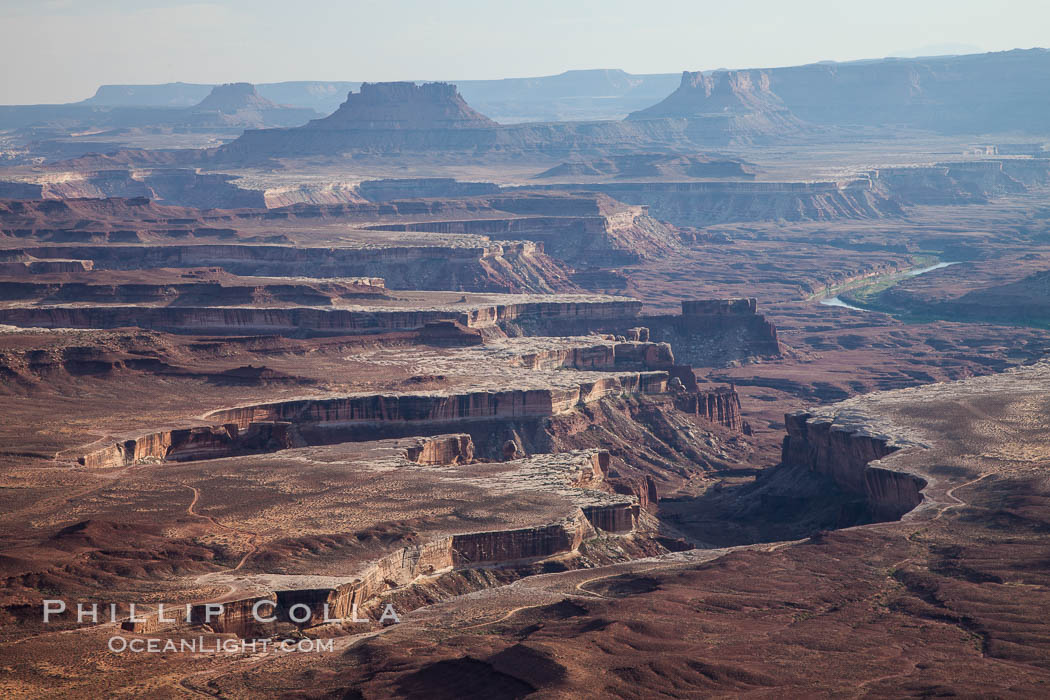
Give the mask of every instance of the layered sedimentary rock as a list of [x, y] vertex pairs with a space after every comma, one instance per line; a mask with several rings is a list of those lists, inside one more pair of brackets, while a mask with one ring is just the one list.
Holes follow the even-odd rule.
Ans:
[[[455, 393], [361, 395], [294, 400], [217, 410], [206, 415], [211, 425], [160, 431], [112, 443], [79, 458], [82, 465], [97, 469], [148, 462], [198, 460], [256, 452], [269, 452], [301, 445], [376, 439], [376, 427], [390, 426], [403, 435], [433, 435], [434, 427], [481, 421], [508, 421], [546, 417], [564, 413], [607, 396], [626, 393], [659, 394], [668, 391], [668, 372], [643, 371], [604, 375], [581, 375], [550, 388], [489, 390]], [[448, 458], [448, 463], [471, 460], [475, 448], [469, 438], [457, 437], [412, 449], [414, 462]]]
[[[701, 226], [738, 221], [771, 220], [808, 221], [880, 218], [901, 215], [902, 205], [893, 194], [880, 191], [865, 177], [843, 182], [746, 182], [734, 181], [601, 183], [573, 185], [573, 189], [600, 192], [626, 203], [646, 206], [655, 218], [684, 226]], [[567, 185], [532, 186], [538, 189], [563, 188]]]
[[93, 269], [93, 261], [89, 260], [18, 260], [20, 261], [0, 262], [0, 275], [15, 277], [25, 277], [38, 275], [87, 272]]
[[[730, 181], [691, 182], [613, 182], [572, 184], [573, 190], [600, 192], [623, 202], [646, 206], [653, 217], [683, 226], [706, 226], [719, 223], [766, 220], [817, 221], [844, 219], [876, 219], [901, 216], [909, 206], [984, 203], [996, 197], [1022, 192], [1050, 181], [1050, 160], [1043, 158], [1013, 158], [957, 161], [925, 165], [890, 167], [861, 172], [842, 181], [786, 182], [752, 182]], [[529, 186], [535, 191], [570, 187], [561, 184]]]
[[754, 356], [777, 356], [781, 351], [775, 325], [757, 312], [757, 300], [750, 298], [729, 300], [691, 300], [683, 302], [683, 313], [679, 315], [640, 315], [637, 311], [617, 316], [613, 312], [603, 318], [578, 316], [574, 319], [564, 316], [507, 315], [501, 321], [511, 334], [566, 336], [602, 333], [625, 337], [644, 337], [652, 342], [669, 344], [678, 362], [696, 366], [717, 366]]
[[629, 298], [576, 295], [537, 297], [509, 295], [495, 303], [424, 308], [371, 307], [363, 306], [356, 310], [309, 307], [274, 308], [232, 307], [84, 305], [66, 306], [35, 306], [0, 308], [0, 322], [26, 327], [71, 328], [112, 328], [136, 326], [173, 332], [234, 333], [247, 332], [292, 335], [350, 334], [423, 329], [436, 322], [454, 322], [466, 328], [490, 328], [499, 333], [497, 326], [526, 321], [536, 324], [559, 324], [566, 327], [585, 327], [611, 319], [628, 319], [636, 317], [641, 303]]
[[254, 245], [215, 244], [147, 246], [54, 246], [22, 248], [23, 253], [41, 259], [90, 259], [95, 269], [128, 269], [218, 267], [233, 274], [257, 276], [330, 277], [375, 277], [385, 279], [390, 287], [409, 289], [457, 288], [470, 291], [527, 291], [548, 292], [571, 288], [561, 267], [545, 255], [541, 244], [529, 241], [485, 242], [471, 238], [444, 244], [436, 241], [434, 245], [404, 245], [321, 247], [258, 244]]
[[379, 131], [390, 130], [459, 129], [496, 126], [495, 122], [472, 109], [463, 99], [454, 85], [447, 83], [428, 83], [420, 85], [410, 82], [363, 83], [358, 93], [351, 92], [337, 111], [327, 117], [311, 122], [310, 128], [326, 130], [363, 129]]
[[166, 461], [191, 461], [216, 458], [251, 452], [280, 450], [304, 444], [296, 426], [286, 421], [262, 421], [242, 426], [230, 423], [226, 424], [160, 431], [117, 442], [83, 456], [79, 460], [84, 466], [94, 468], [108, 468], [133, 464]]
[[[615, 119], [660, 99], [675, 87], [677, 74], [631, 74], [619, 69], [586, 69], [565, 71], [556, 75], [488, 80], [462, 80], [457, 83], [468, 101], [499, 121], [512, 122], [563, 119]], [[98, 106], [187, 107], [196, 104], [207, 95], [213, 85], [178, 82], [165, 84], [101, 85], [92, 97], [77, 104]], [[345, 99], [347, 92], [361, 88], [361, 82], [304, 80], [256, 84], [259, 94], [276, 103], [308, 108], [327, 114], [338, 108]]]
[[[290, 126], [303, 124], [318, 114], [314, 109], [277, 104], [259, 95], [251, 83], [232, 83], [214, 86], [206, 95], [207, 86], [197, 86], [200, 90], [183, 90], [177, 101], [145, 106], [133, 99], [109, 100], [103, 96], [100, 101], [85, 101], [81, 103], [52, 105], [24, 105], [0, 107], [0, 123], [6, 128], [28, 128], [48, 126], [50, 133], [69, 134], [93, 130], [158, 129], [186, 132], [201, 131], [235, 132], [245, 127]], [[203, 99], [190, 101], [199, 95]], [[150, 86], [144, 86], [148, 95]]]
[[739, 396], [734, 388], [718, 388], [718, 389], [689, 392], [684, 392], [676, 396], [675, 406], [680, 410], [703, 417], [710, 421], [735, 430], [743, 429], [744, 423], [741, 417], [740, 401]]
[[889, 436], [874, 433], [864, 425], [799, 411], [785, 415], [786, 436], [783, 443], [782, 462], [786, 465], [802, 466], [831, 478], [842, 490], [864, 496], [875, 520], [894, 520], [921, 504], [923, 498], [922, 491], [927, 482], [921, 476], [873, 465], [902, 446]]
[[649, 216], [648, 208], [644, 206], [619, 206], [619, 210], [596, 216], [535, 216], [495, 219], [448, 220], [391, 224], [378, 224], [367, 227], [373, 230], [454, 233], [483, 235], [493, 240], [507, 240], [526, 239], [541, 242], [547, 254], [574, 264], [626, 264], [669, 254], [680, 247], [680, 240], [671, 229]]
[[290, 401], [219, 410], [207, 415], [212, 420], [233, 423], [240, 427], [247, 427], [256, 422], [289, 421], [300, 425], [311, 424], [319, 427], [349, 423], [421, 421], [434, 422], [492, 418], [516, 418], [553, 415], [599, 399], [609, 394], [622, 392], [661, 393], [666, 391], [668, 379], [667, 372], [652, 371], [608, 376], [587, 383], [551, 389], [514, 389], [454, 394], [372, 395]]
[[410, 447], [405, 454], [407, 458], [418, 463], [435, 465], [465, 463], [471, 462], [474, 458], [474, 444], [469, 434], [458, 434], [424, 438], [418, 446]]

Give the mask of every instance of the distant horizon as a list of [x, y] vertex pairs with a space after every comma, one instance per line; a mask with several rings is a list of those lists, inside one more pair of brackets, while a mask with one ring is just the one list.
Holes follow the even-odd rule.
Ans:
[[0, 102], [0, 106], [11, 106], [41, 104], [74, 104], [91, 99], [104, 87], [148, 87], [170, 85], [205, 86], [213, 87], [228, 84], [246, 83], [254, 86], [293, 83], [377, 83], [392, 82], [431, 83], [438, 82], [456, 84], [466, 82], [535, 79], [550, 78], [571, 73], [582, 73], [616, 71], [633, 76], [679, 75], [685, 72], [743, 71], [773, 69], [807, 65], [842, 64], [899, 59], [913, 59], [936, 58], [997, 53], [1006, 53], [1014, 51], [1050, 50], [1047, 46], [1035, 46], [987, 51], [972, 51], [949, 53], [911, 53], [903, 51], [880, 57], [870, 57], [841, 60], [826, 59], [804, 63], [796, 63], [780, 65], [758, 65], [743, 67], [724, 67], [655, 72], [635, 72], [616, 67], [590, 68], [570, 68], [557, 73], [535, 74], [497, 78], [428, 78], [381, 80], [334, 78], [296, 78], [281, 80], [264, 80], [256, 82], [241, 80], [233, 80], [218, 82], [199, 82], [183, 80], [132, 83], [110, 82], [99, 83], [87, 97], [52, 103], [22, 103]]
[[490, 80], [557, 75], [565, 71], [612, 65], [632, 74], [679, 74], [684, 70], [775, 67], [883, 58], [994, 52], [1046, 43], [1044, 28], [1050, 24], [1050, 6], [1035, 0], [1003, 0], [994, 7], [982, 0], [886, 0], [877, 6], [846, 6], [834, 0], [812, 0], [788, 5], [772, 0], [753, 0], [740, 6], [700, 0], [669, 0], [643, 8], [628, 0], [536, 0], [526, 4], [470, 0], [449, 0], [438, 5], [420, 0], [357, 0], [294, 5], [272, 0], [5, 0], [0, 10], [6, 40], [0, 46], [0, 61], [11, 67], [0, 76], [0, 104], [61, 104], [89, 99], [100, 85], [151, 85], [177, 82], [212, 85], [232, 82], [273, 83], [300, 81]]

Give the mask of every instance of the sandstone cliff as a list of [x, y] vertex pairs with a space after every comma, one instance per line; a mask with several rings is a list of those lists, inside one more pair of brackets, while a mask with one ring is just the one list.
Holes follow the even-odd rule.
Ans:
[[915, 475], [873, 465], [901, 447], [890, 437], [873, 433], [862, 425], [856, 425], [826, 417], [815, 417], [803, 410], [785, 415], [786, 436], [783, 443], [782, 463], [789, 466], [802, 466], [831, 478], [846, 492], [862, 495], [866, 499], [873, 518], [877, 520], [896, 520], [923, 501], [922, 490], [926, 485], [926, 480]]

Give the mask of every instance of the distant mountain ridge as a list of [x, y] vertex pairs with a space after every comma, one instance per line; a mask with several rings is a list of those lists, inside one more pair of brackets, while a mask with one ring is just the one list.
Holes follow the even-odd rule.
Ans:
[[[865, 59], [847, 62], [823, 62], [792, 67], [687, 72], [695, 88], [711, 85], [706, 106], [682, 94], [681, 74], [632, 74], [616, 69], [578, 70], [545, 77], [454, 81], [467, 103], [502, 124], [529, 121], [583, 121], [621, 118], [631, 113], [631, 120], [729, 112], [740, 115], [748, 111], [731, 107], [722, 88], [734, 88], [738, 107], [756, 98], [748, 113], [795, 119], [818, 125], [901, 126], [939, 131], [979, 133], [1012, 130], [1050, 134], [1046, 116], [1050, 109], [1050, 50], [1037, 48], [992, 53], [910, 58]], [[166, 85], [102, 86], [93, 97], [77, 105], [103, 106], [191, 106], [204, 98], [212, 86], [172, 82]], [[307, 107], [326, 115], [338, 108], [348, 93], [359, 89], [362, 83], [350, 81], [297, 81], [257, 85], [258, 95], [276, 103]], [[749, 97], [738, 88], [749, 82]]]
[[[619, 69], [595, 69], [591, 70], [572, 70], [553, 76], [488, 80], [453, 80], [467, 102], [501, 122], [610, 119], [621, 118], [631, 111], [647, 106], [674, 89], [679, 74], [631, 74]], [[159, 85], [104, 85], [99, 87], [94, 96], [76, 104], [98, 106], [192, 106], [201, 101], [214, 85], [178, 82]], [[340, 106], [349, 92], [360, 90], [363, 83], [358, 81], [289, 81], [255, 84], [259, 95], [276, 103], [309, 108], [328, 115]]]
[[1034, 49], [970, 55], [857, 61], [849, 63], [823, 63], [781, 68], [684, 73], [679, 88], [660, 103], [631, 114], [629, 120], [697, 117], [703, 115], [749, 113], [795, 119], [817, 125], [838, 126], [902, 127], [948, 133], [985, 133], [1015, 131], [1050, 135], [1050, 50]]

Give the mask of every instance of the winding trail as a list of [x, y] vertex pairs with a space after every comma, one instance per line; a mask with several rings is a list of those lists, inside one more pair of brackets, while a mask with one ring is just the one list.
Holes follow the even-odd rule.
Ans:
[[242, 535], [248, 536], [250, 545], [249, 550], [245, 553], [234, 567], [229, 571], [237, 571], [241, 569], [250, 557], [254, 555], [258, 550], [257, 541], [259, 537], [258, 533], [240, 529], [226, 525], [220, 522], [214, 517], [196, 512], [195, 508], [200, 499], [200, 493], [198, 488], [191, 486], [186, 486], [193, 491], [193, 498], [186, 510], [188, 514], [208, 521], [219, 528]]

